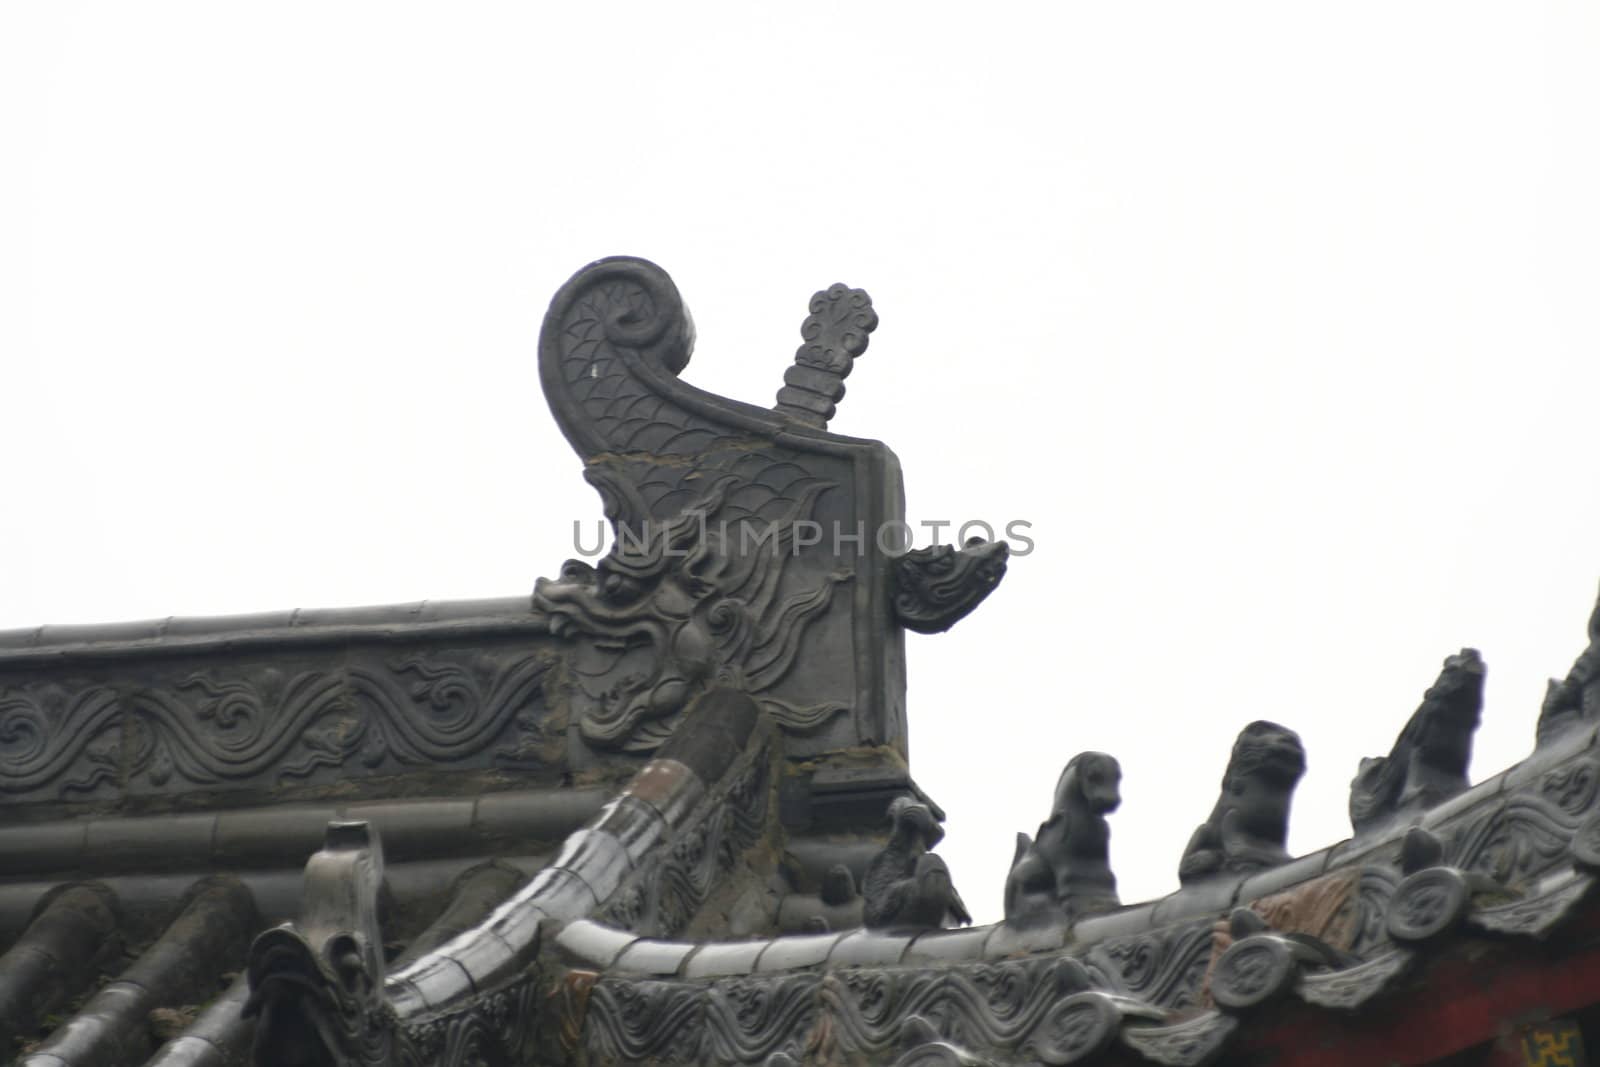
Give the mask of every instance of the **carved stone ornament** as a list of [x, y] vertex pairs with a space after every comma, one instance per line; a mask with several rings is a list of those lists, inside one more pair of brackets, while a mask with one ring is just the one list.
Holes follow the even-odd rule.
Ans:
[[1542, 745], [1565, 733], [1568, 729], [1580, 723], [1593, 723], [1600, 719], [1600, 598], [1588, 622], [1589, 644], [1577, 659], [1565, 679], [1550, 681], [1537, 726], [1537, 742]]
[[1467, 768], [1471, 758], [1473, 736], [1479, 724], [1483, 700], [1485, 666], [1477, 650], [1465, 649], [1446, 660], [1440, 675], [1402, 731], [1388, 756], [1363, 760], [1351, 788], [1349, 806], [1352, 825], [1358, 833], [1386, 826], [1396, 815], [1425, 810], [1468, 789]]
[[543, 325], [539, 373], [555, 419], [585, 465], [585, 478], [598, 489], [613, 532], [612, 547], [598, 563], [570, 562], [558, 578], [539, 582], [532, 602], [554, 637], [572, 646], [573, 716], [582, 739], [598, 748], [649, 752], [665, 740], [693, 694], [714, 683], [736, 686], [751, 694], [791, 737], [785, 751], [798, 757], [860, 745], [904, 746], [904, 625], [942, 630], [975, 606], [1003, 572], [1004, 549], [988, 546], [913, 560], [898, 587], [888, 573], [902, 545], [883, 534], [906, 529], [899, 462], [884, 444], [831, 434], [824, 429], [855, 357], [861, 354], [878, 319], [865, 292], [838, 284], [815, 295], [776, 412], [716, 396], [681, 381], [693, 347], [693, 325], [675, 287], [660, 267], [620, 256], [586, 266], [557, 293]]
[[1120, 766], [1113, 756], [1088, 751], [1071, 758], [1058, 781], [1051, 814], [1033, 839], [1019, 833], [1018, 851], [1006, 883], [1004, 902], [1007, 921], [1063, 912], [1070, 918], [1107, 911], [1120, 906], [1109, 858], [1109, 824], [1105, 816], [1120, 805]]
[[537, 970], [524, 979], [501, 988], [481, 993], [468, 1003], [414, 1022], [404, 1028], [404, 1042], [398, 1042], [393, 1067], [500, 1067], [541, 1062], [536, 1056], [538, 1025], [544, 992]]
[[[1299, 737], [1273, 722], [1251, 722], [1234, 743], [1215, 805], [1184, 850], [1177, 894], [1123, 910], [1109, 859], [1109, 814], [1120, 806], [1120, 765], [1106, 753], [1082, 752], [1065, 765], [1036, 836], [1021, 835], [1005, 889], [1006, 924], [959, 932], [971, 919], [939, 855], [942, 813], [915, 787], [905, 755], [904, 631], [938, 633], [972, 612], [1007, 572], [1007, 546], [980, 542], [908, 551], [877, 536], [905, 520], [899, 464], [886, 446], [826, 429], [878, 318], [866, 293], [840, 284], [816, 293], [774, 409], [723, 399], [684, 383], [694, 330], [671, 279], [642, 259], [610, 259], [585, 267], [554, 297], [540, 341], [540, 376], [553, 413], [601, 498], [613, 539], [521, 596], [454, 606], [424, 604], [0, 636], [0, 798], [21, 808], [9, 839], [7, 930], [49, 879], [101, 876], [126, 900], [79, 885], [103, 919], [72, 937], [115, 947], [121, 907], [145, 926], [166, 891], [148, 876], [242, 866], [277, 915], [281, 866], [304, 858], [305, 817], [366, 810], [406, 852], [390, 935], [405, 948], [388, 974], [378, 916], [384, 854], [368, 823], [335, 821], [306, 867], [300, 917], [256, 937], [241, 982], [210, 1003], [158, 1062], [238, 1060], [253, 1034], [255, 1063], [286, 1067], [510, 1067], [514, 1064], [872, 1064], [905, 1067], [1146, 1062], [1181, 1066], [1272, 1058], [1279, 1047], [1344, 1025], [1321, 1012], [1359, 1010], [1387, 991], [1403, 999], [1352, 1027], [1363, 1040], [1491, 969], [1493, 1012], [1532, 1019], [1547, 991], [1537, 980], [1586, 968], [1600, 890], [1600, 613], [1590, 620], [1590, 645], [1546, 703], [1539, 752], [1475, 789], [1465, 779], [1485, 675], [1476, 651], [1452, 656], [1385, 758], [1364, 761], [1349, 806], [1363, 839], [1291, 860], [1285, 847], [1292, 797], [1307, 763]], [[135, 1055], [116, 1041], [147, 1024], [144, 972], [195, 972], [208, 992], [260, 922], [243, 881], [225, 878], [237, 911], [193, 923], [217, 949], [190, 950], [188, 907], [154, 945], [25, 1060], [88, 1067]], [[488, 854], [511, 868], [494, 891], [457, 891], [449, 880]], [[27, 957], [64, 913], [46, 900], [16, 941]], [[30, 987], [0, 980], [0, 1015]], [[1533, 945], [1572, 923], [1572, 945]], [[121, 997], [123, 1016], [94, 1006]]]
[[[764, 1063], [777, 1054], [804, 1063], [892, 1063], [911, 1049], [949, 1042], [965, 1055], [1005, 1064], [1061, 1061], [1050, 1049], [1074, 1044], [1076, 1010], [1057, 1014], [1090, 984], [1082, 965], [1062, 957], [1037, 956], [1023, 959], [933, 967], [851, 967], [827, 972], [785, 971], [690, 982], [607, 975], [595, 984], [582, 1033], [584, 1063], [652, 1062], [665, 1064]], [[1110, 999], [1120, 1018], [1142, 1022], [1165, 1018], [1164, 1013], [1113, 994]], [[917, 1015], [938, 1029], [906, 1028]]]
[[1586, 817], [1579, 825], [1572, 838], [1571, 847], [1573, 863], [1578, 870], [1591, 874], [1600, 874], [1600, 811]]
[[1292, 985], [1295, 975], [1295, 961], [1287, 943], [1281, 938], [1254, 936], [1235, 942], [1220, 958], [1213, 972], [1211, 992], [1219, 1006], [1232, 1010], [1240, 1010], [1262, 1004], [1286, 991]]
[[[1455, 929], [1467, 916], [1475, 894], [1505, 895], [1500, 880], [1475, 869], [1445, 863], [1446, 846], [1435, 834], [1421, 827], [1412, 827], [1401, 841], [1401, 869], [1405, 876], [1398, 885], [1389, 903], [1386, 922], [1389, 936], [1397, 942], [1414, 943], [1433, 940]], [[1472, 849], [1463, 850], [1458, 840], [1456, 863], [1477, 858]], [[1482, 839], [1483, 835], [1470, 833], [1460, 840]]]
[[292, 669], [271, 653], [235, 652], [223, 667], [198, 657], [152, 660], [133, 672], [112, 661], [10, 688], [0, 672], [0, 797], [21, 800], [96, 800], [114, 791], [140, 796], [324, 785], [393, 774], [424, 765], [483, 770], [552, 758], [547, 743], [529, 730], [544, 714], [544, 678], [553, 658], [548, 650], [500, 641], [474, 649], [436, 648], [431, 655], [399, 654], [377, 643], [329, 652], [325, 647], [297, 649]]
[[770, 757], [764, 744], [731, 781], [701, 806], [700, 817], [693, 820], [669, 846], [657, 850], [636, 867], [597, 915], [613, 926], [654, 937], [677, 937], [700, 911], [714, 891], [731, 876], [740, 856], [764, 837], [768, 812]]
[[1213, 1062], [1240, 1023], [1236, 1017], [1215, 1011], [1208, 1011], [1196, 1016], [1166, 1025], [1130, 1026], [1123, 1031], [1122, 1041], [1149, 1062], [1172, 1067], [1195, 1067]]
[[650, 262], [621, 257], [590, 264], [555, 293], [538, 345], [540, 380], [551, 411], [597, 491], [611, 534], [538, 584], [530, 598], [268, 613], [219, 623], [184, 619], [84, 630], [45, 627], [0, 644], [0, 799], [13, 803], [96, 806], [227, 794], [246, 804], [316, 796], [383, 797], [394, 776], [464, 771], [486, 781], [536, 771], [555, 779], [653, 752], [670, 736], [696, 694], [722, 684], [749, 693], [785, 733], [785, 754], [801, 760], [846, 750], [877, 750], [883, 764], [903, 764], [906, 750], [905, 632], [945, 630], [976, 607], [1006, 572], [1004, 543], [906, 550], [905, 501], [899, 462], [884, 443], [830, 433], [825, 424], [877, 319], [865, 292], [840, 285], [816, 293], [777, 411], [721, 397], [683, 382], [695, 331], [671, 278]]
[[1041, 1026], [1041, 1035], [1035, 1042], [1041, 1062], [1053, 1065], [1064, 1065], [1082, 1062], [1098, 1055], [1110, 1047], [1121, 1029], [1122, 1017], [1109, 996], [1099, 992], [1085, 991], [1065, 998], [1050, 1010]]
[[982, 1067], [986, 1062], [954, 1044], [944, 1040], [933, 1023], [919, 1015], [911, 1015], [901, 1027], [900, 1041], [905, 1050], [891, 1067]]
[[841, 283], [813, 295], [809, 314], [801, 326], [803, 342], [796, 353], [794, 365], [786, 371], [774, 410], [802, 424], [823, 430], [836, 411], [836, 405], [846, 392], [843, 380], [853, 368], [854, 360], [864, 353], [879, 319], [865, 290], [850, 288]]
[[1305, 751], [1296, 733], [1272, 722], [1257, 721], [1245, 727], [1235, 742], [1216, 806], [1206, 822], [1196, 829], [1187, 846], [1179, 868], [1180, 880], [1185, 883], [1216, 873], [1242, 873], [1269, 868], [1290, 860], [1285, 848], [1289, 813], [1294, 789], [1305, 770]]
[[247, 967], [250, 995], [242, 1013], [257, 1019], [254, 1062], [262, 1067], [321, 1067], [328, 1064], [385, 1066], [395, 1060], [398, 1032], [382, 998], [384, 971], [382, 942], [377, 919], [377, 897], [383, 874], [382, 851], [375, 833], [365, 822], [331, 822], [324, 848], [312, 856], [306, 867], [304, 904], [300, 920], [262, 932], [251, 946]]
[[809, 626], [829, 609], [837, 585], [851, 577], [843, 568], [823, 575], [809, 587], [780, 598], [785, 568], [793, 561], [801, 516], [807, 516], [820, 487], [810, 486], [774, 524], [770, 548], [742, 557], [718, 519], [734, 483], [725, 478], [674, 518], [645, 526], [641, 541], [623, 526], [611, 551], [594, 568], [579, 560], [568, 561], [559, 580], [538, 580], [533, 605], [550, 618], [551, 634], [577, 642], [575, 703], [579, 732], [596, 746], [652, 751], [668, 738], [692, 698], [712, 684], [728, 685], [753, 695], [783, 729], [800, 733], [814, 731], [848, 706], [835, 700], [801, 707], [774, 696], [772, 690], [791, 670]]
[[889, 813], [893, 828], [886, 846], [868, 863], [862, 889], [865, 925], [869, 928], [940, 928], [950, 921], [969, 925], [972, 919], [955, 888], [943, 860], [929, 851], [944, 835], [928, 806], [903, 796], [891, 803]]
[[1402, 947], [1345, 968], [1306, 975], [1302, 980], [1299, 996], [1308, 1003], [1333, 1010], [1352, 1011], [1387, 990], [1409, 971], [1416, 961], [1416, 955], [1411, 949]]
[[1455, 927], [1465, 917], [1471, 894], [1462, 872], [1449, 867], [1432, 867], [1407, 877], [1398, 888], [1389, 913], [1388, 928], [1390, 935], [1398, 941], [1417, 942], [1435, 938]]
[[1204, 983], [1213, 958], [1214, 940], [1214, 920], [1206, 918], [1160, 927], [1145, 933], [1102, 941], [1090, 948], [1084, 962], [1102, 977], [1107, 987], [1157, 1006], [1176, 1011], [1191, 1010], [1203, 1004]]
[[894, 561], [893, 569], [895, 617], [905, 628], [921, 633], [944, 632], [976, 608], [998, 585], [1005, 574], [1009, 548], [1005, 542], [988, 542], [973, 537], [959, 550], [951, 545], [937, 545], [911, 551]]
[[1582, 907], [1591, 901], [1600, 882], [1588, 874], [1574, 873], [1564, 878], [1551, 879], [1555, 884], [1542, 886], [1536, 894], [1502, 903], [1476, 907], [1468, 912], [1467, 921], [1472, 928], [1502, 935], [1512, 935], [1545, 939], [1576, 915]]

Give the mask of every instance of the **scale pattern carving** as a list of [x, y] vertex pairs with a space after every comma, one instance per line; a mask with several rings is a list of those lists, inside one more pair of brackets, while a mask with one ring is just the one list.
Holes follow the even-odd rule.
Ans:
[[[774, 521], [792, 509], [808, 483], [816, 482], [820, 458], [777, 445], [767, 437], [788, 425], [770, 413], [707, 394], [676, 379], [692, 349], [692, 329], [674, 286], [660, 270], [632, 260], [584, 274], [577, 290], [558, 295], [544, 333], [545, 387], [560, 424], [586, 462], [601, 456], [627, 471], [624, 484], [598, 485], [612, 520], [633, 524], [676, 516], [692, 503], [709, 473], [734, 475], [741, 489], [730, 502], [727, 519]], [[750, 423], [746, 430], [733, 425], [736, 420]]]

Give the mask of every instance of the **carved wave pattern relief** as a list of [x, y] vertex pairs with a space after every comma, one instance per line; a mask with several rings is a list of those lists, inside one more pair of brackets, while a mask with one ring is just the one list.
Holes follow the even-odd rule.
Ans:
[[[1569, 846], [1579, 826], [1583, 810], [1572, 801], [1587, 792], [1587, 802], [1593, 804], [1593, 790], [1571, 793], [1560, 784], [1553, 788], [1555, 799], [1546, 799], [1550, 794], [1516, 794], [1482, 814], [1478, 814], [1453, 827], [1445, 857], [1450, 865], [1461, 869], [1477, 871], [1514, 884], [1531, 884], [1553, 870], [1569, 865]], [[1547, 784], [1560, 778], [1561, 772], [1547, 777]], [[1563, 770], [1576, 772], [1582, 767], [1567, 767]]]
[[[883, 445], [824, 434], [826, 415], [794, 417], [708, 393], [680, 379], [693, 347], [693, 328], [674, 284], [658, 266], [619, 256], [585, 267], [556, 294], [541, 330], [539, 364], [544, 394], [563, 433], [580, 458], [611, 525], [613, 551], [596, 566], [607, 605], [665, 604], [657, 595], [656, 574], [636, 574], [636, 561], [621, 559], [617, 546], [702, 511], [706, 530], [691, 549], [713, 557], [695, 569], [730, 572], [771, 551], [771, 537], [792, 536], [774, 585], [750, 587], [767, 598], [758, 605], [723, 588], [705, 589], [703, 574], [674, 582], [695, 593], [697, 607], [716, 597], [716, 615], [701, 611], [690, 624], [714, 623], [718, 630], [679, 640], [656, 620], [605, 642], [601, 652], [635, 661], [581, 679], [574, 714], [584, 743], [641, 755], [659, 747], [694, 689], [706, 681], [746, 688], [797, 742], [794, 754], [809, 755], [844, 744], [899, 736], [901, 725], [886, 719], [897, 700], [863, 703], [857, 697], [897, 683], [866, 660], [838, 655], [843, 647], [888, 640], [896, 620], [875, 604], [876, 586], [864, 585], [848, 595], [833, 595], [860, 572], [856, 557], [874, 557], [883, 523], [901, 518], [898, 467]], [[806, 342], [860, 351], [872, 316], [864, 295], [841, 289], [851, 308], [807, 325]], [[788, 665], [821, 650], [840, 668], [829, 675], [800, 677]], [[741, 612], [761, 627], [756, 646], [735, 655]], [[588, 632], [575, 625], [564, 631], [580, 641]], [[711, 491], [722, 495], [714, 508], [704, 504]]]
[[537, 971], [510, 986], [475, 997], [462, 1007], [403, 1028], [395, 1059], [401, 1067], [478, 1067], [485, 1064], [500, 1067], [534, 1062], [540, 1001]]
[[1166, 1008], [1177, 1010], [1198, 1005], [1213, 949], [1213, 920], [1207, 920], [1161, 929], [1149, 934], [1107, 941], [1090, 950], [1086, 962], [1118, 991]]
[[1355, 900], [1356, 914], [1348, 950], [1358, 956], [1364, 957], [1389, 941], [1386, 926], [1386, 917], [1400, 879], [1400, 873], [1392, 867], [1374, 864], [1363, 867], [1357, 886]]
[[523, 653], [508, 660], [464, 665], [419, 657], [367, 658], [334, 668], [291, 673], [241, 667], [231, 679], [215, 669], [174, 674], [170, 679], [131, 687], [90, 686], [76, 693], [59, 686], [48, 693], [0, 692], [0, 792], [20, 798], [72, 800], [106, 784], [143, 792], [303, 782], [325, 767], [348, 773], [388, 773], [470, 759], [509, 737], [504, 757], [526, 754], [526, 734], [537, 730], [547, 656]]
[[704, 1042], [701, 1049], [713, 1062], [762, 1063], [775, 1052], [798, 1055], [800, 1038], [812, 1031], [822, 1005], [815, 994], [823, 979], [817, 974], [801, 974], [793, 977], [786, 988], [786, 995], [776, 995], [771, 983], [737, 978], [713, 983], [706, 994]]
[[848, 969], [824, 975], [806, 972], [761, 977], [744, 976], [701, 983], [601, 978], [590, 997], [583, 1039], [589, 1062], [764, 1063], [774, 1052], [824, 1062], [854, 1062], [898, 1049], [906, 1020], [915, 1014], [931, 1022], [944, 1040], [984, 1055], [1028, 1059], [1038, 1053], [1037, 1044], [1050, 1040], [1051, 1012], [1083, 972], [1057, 957], [1049, 957], [933, 969]]
[[[707, 987], [676, 982], [655, 980], [623, 981], [602, 978], [590, 992], [583, 1030], [584, 1050], [591, 1063], [629, 1063], [653, 1060], [674, 1063], [704, 1063], [698, 1052], [705, 1037]], [[787, 991], [779, 988], [772, 995], [783, 996]]]
[[1540, 795], [1568, 815], [1580, 816], [1594, 805], [1600, 784], [1600, 762], [1586, 757], [1547, 772], [1541, 780], [1539, 790]]
[[120, 761], [119, 727], [121, 709], [116, 692], [107, 687], [91, 687], [56, 701], [20, 690], [0, 693], [0, 792], [15, 796], [49, 790], [68, 796], [86, 793], [118, 776]]

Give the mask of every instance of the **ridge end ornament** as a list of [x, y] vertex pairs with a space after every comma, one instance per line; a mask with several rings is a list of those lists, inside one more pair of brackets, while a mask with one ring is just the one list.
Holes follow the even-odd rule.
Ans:
[[790, 756], [804, 758], [851, 749], [884, 749], [884, 759], [906, 756], [905, 632], [942, 632], [974, 609], [1004, 575], [1008, 546], [982, 541], [910, 551], [883, 543], [882, 530], [907, 529], [901, 463], [882, 441], [838, 435], [826, 428], [855, 359], [864, 352], [879, 318], [866, 291], [838, 284], [816, 292], [776, 410], [717, 395], [679, 378], [689, 362], [696, 331], [676, 286], [660, 266], [634, 257], [611, 257], [586, 265], [555, 292], [539, 340], [540, 381], [552, 414], [599, 495], [612, 538], [609, 549], [538, 582], [529, 605], [557, 646], [569, 746], [581, 761], [606, 750], [642, 754], [660, 747], [696, 694], [711, 685], [738, 686], [755, 697], [784, 731]]
[[[688, 365], [696, 332], [675, 284], [660, 266], [634, 257], [611, 257], [584, 266], [555, 293], [539, 341], [540, 381], [555, 421], [583, 464], [583, 476], [598, 492], [610, 532], [611, 550], [565, 565], [559, 577], [538, 582], [530, 607], [561, 647], [573, 729], [568, 742], [583, 760], [602, 749], [640, 754], [659, 748], [697, 692], [715, 683], [741, 687], [757, 698], [789, 736], [791, 754], [804, 757], [856, 747], [882, 746], [903, 756], [906, 745], [903, 630], [894, 624], [886, 554], [871, 532], [905, 522], [900, 462], [883, 442], [834, 434], [821, 426], [695, 387], [678, 376]], [[843, 376], [876, 319], [864, 294], [840, 287], [820, 293], [798, 365]]]
[[960, 548], [947, 544], [934, 545], [910, 551], [894, 559], [892, 565], [893, 609], [896, 620], [907, 629], [924, 634], [943, 633], [967, 616], [995, 590], [1007, 572], [1009, 545], [1003, 541], [987, 541], [973, 536]]

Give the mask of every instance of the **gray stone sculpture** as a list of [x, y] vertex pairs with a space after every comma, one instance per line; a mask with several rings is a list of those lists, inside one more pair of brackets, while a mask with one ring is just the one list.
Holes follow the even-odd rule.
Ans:
[[[969, 917], [934, 846], [943, 813], [916, 785], [906, 758], [904, 631], [942, 629], [969, 612], [1005, 571], [1005, 546], [979, 543], [906, 552], [872, 534], [905, 518], [899, 465], [886, 445], [828, 433], [827, 420], [876, 320], [865, 294], [839, 285], [818, 294], [776, 411], [710, 395], [681, 380], [693, 331], [672, 283], [650, 263], [610, 259], [583, 269], [554, 301], [541, 344], [541, 372], [553, 411], [603, 497], [616, 542], [604, 559], [572, 563], [528, 597], [0, 632], [0, 1047], [22, 1067], [510, 1067], [515, 1064], [942, 1067], [1300, 1062], [1474, 1062], [1501, 1052], [1523, 1022], [1568, 1012], [1572, 1037], [1591, 1021], [1600, 953], [1600, 608], [1590, 622], [1590, 646], [1549, 696], [1540, 735], [1555, 742], [1377, 841], [1334, 846], [1251, 878], [1242, 872], [1282, 863], [1291, 796], [1306, 764], [1300, 741], [1284, 727], [1255, 722], [1238, 737], [1215, 809], [1189, 845], [1177, 894], [1117, 912], [1106, 817], [1119, 805], [1117, 761], [1087, 752], [1066, 765], [1037, 838], [1022, 835], [1006, 893], [1009, 924], [967, 930], [933, 929]], [[1362, 767], [1351, 812], [1359, 829], [1462, 790], [1484, 678], [1470, 650], [1452, 658], [1389, 754]], [[306, 865], [297, 921], [262, 931], [295, 907], [291, 870]], [[379, 827], [400, 861], [384, 879]]]
[[326, 1064], [375, 1065], [391, 1063], [395, 1057], [396, 1029], [383, 1004], [384, 956], [377, 912], [384, 867], [379, 839], [366, 822], [331, 822], [323, 849], [311, 857], [306, 868], [303, 911], [299, 921], [264, 931], [251, 946], [247, 968], [250, 996], [242, 1011], [246, 1017], [258, 1017], [254, 1062], [296, 1067], [319, 1067]]
[[1246, 726], [1236, 739], [1214, 811], [1193, 833], [1178, 868], [1183, 884], [1209, 875], [1255, 871], [1284, 863], [1290, 858], [1285, 848], [1290, 807], [1294, 790], [1305, 769], [1305, 751], [1297, 734], [1279, 724], [1259, 720]]
[[803, 424], [823, 430], [836, 411], [836, 405], [846, 392], [843, 380], [853, 368], [854, 359], [863, 354], [879, 321], [867, 292], [838, 283], [814, 294], [801, 329], [803, 342], [796, 353], [794, 365], [787, 370], [773, 410]]
[[1588, 624], [1589, 644], [1575, 662], [1564, 680], [1550, 680], [1537, 725], [1537, 741], [1541, 745], [1555, 738], [1579, 722], [1593, 722], [1600, 718], [1600, 599], [1596, 604]]
[[894, 584], [893, 606], [897, 621], [906, 628], [919, 633], [936, 633], [946, 631], [977, 607], [998, 585], [1005, 574], [1009, 548], [1005, 542], [989, 542], [973, 537], [959, 550], [951, 545], [937, 545], [911, 551], [895, 561], [891, 572]]
[[950, 564], [959, 581], [901, 584], [908, 608], [899, 607], [895, 582], [881, 577], [902, 556], [882, 540], [884, 530], [904, 526], [904, 492], [897, 458], [880, 442], [844, 437], [825, 430], [855, 358], [863, 353], [878, 319], [865, 292], [838, 284], [813, 296], [797, 353], [773, 411], [707, 393], [680, 379], [693, 349], [694, 329], [677, 289], [659, 266], [618, 256], [585, 266], [555, 295], [540, 337], [540, 376], [555, 420], [585, 465], [585, 477], [599, 492], [613, 532], [613, 550], [594, 567], [572, 563], [557, 580], [539, 583], [533, 608], [576, 666], [569, 698], [576, 736], [591, 751], [649, 753], [664, 743], [694, 695], [715, 681], [748, 691], [786, 733], [787, 753], [802, 758], [856, 744], [904, 750], [904, 628], [944, 629], [972, 609], [1003, 572], [1002, 548], [964, 549]]
[[1480, 721], [1486, 667], [1476, 649], [1465, 649], [1446, 659], [1437, 681], [1426, 692], [1422, 703], [1405, 726], [1387, 757], [1363, 759], [1350, 791], [1349, 809], [1353, 828], [1359, 833], [1387, 825], [1396, 815], [1424, 810], [1468, 789], [1467, 768], [1471, 758], [1473, 736]]
[[892, 802], [888, 812], [894, 826], [888, 843], [867, 865], [863, 887], [864, 921], [867, 928], [939, 928], [952, 920], [960, 925], [971, 924], [971, 917], [955, 888], [943, 859], [928, 851], [942, 839], [943, 831], [927, 805], [904, 796]]
[[1005, 888], [1005, 914], [1008, 921], [1065, 913], [1071, 919], [1120, 907], [1108, 851], [1110, 831], [1106, 816], [1120, 805], [1120, 766], [1113, 756], [1098, 752], [1084, 752], [1071, 759], [1057, 782], [1051, 816], [1040, 826], [1035, 839], [1019, 833], [1017, 853]]
[[539, 579], [533, 598], [534, 609], [548, 616], [551, 634], [576, 642], [583, 660], [574, 697], [579, 731], [591, 744], [637, 751], [656, 749], [671, 733], [691, 699], [716, 679], [751, 693], [784, 729], [804, 733], [819, 728], [846, 706], [834, 701], [799, 707], [770, 692], [790, 670], [807, 629], [830, 607], [835, 586], [850, 577], [843, 569], [818, 576], [806, 588], [782, 595], [782, 581], [795, 557], [795, 536], [820, 487], [800, 491], [794, 504], [774, 520], [768, 550], [740, 555], [736, 537], [716, 518], [726, 505], [730, 479], [721, 479], [680, 515], [620, 535], [596, 567], [570, 559], [557, 580]]

